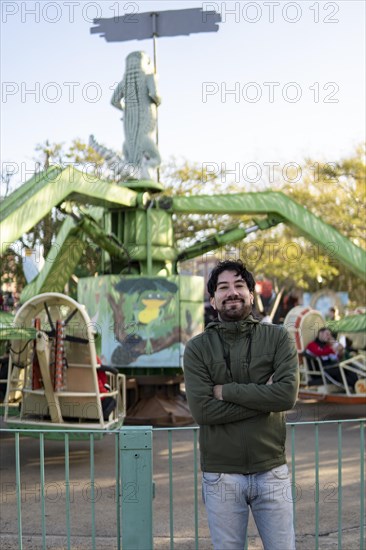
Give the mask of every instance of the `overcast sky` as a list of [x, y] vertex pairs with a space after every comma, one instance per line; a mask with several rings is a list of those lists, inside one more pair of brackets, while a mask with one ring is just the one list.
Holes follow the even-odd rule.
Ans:
[[365, 4], [362, 0], [329, 2], [303, 1], [293, 2], [265, 1], [243, 2], [151, 1], [137, 2], [81, 1], [1, 1], [1, 70], [2, 88], [1, 111], [1, 162], [19, 171], [13, 181], [26, 181], [34, 168], [33, 156], [36, 144], [45, 141], [69, 143], [75, 137], [87, 141], [90, 134], [106, 146], [118, 151], [122, 149], [123, 131], [119, 112], [110, 105], [112, 90], [123, 74], [125, 57], [132, 51], [143, 50], [152, 56], [152, 40], [110, 43], [90, 32], [95, 17], [111, 17], [128, 13], [199, 7], [205, 10], [216, 9], [223, 17], [217, 32], [157, 39], [157, 58], [159, 85], [162, 101], [159, 111], [160, 152], [165, 162], [172, 156], [200, 163], [213, 163], [240, 173], [240, 178], [254, 180], [260, 170], [263, 181], [268, 180], [270, 166], [284, 167], [289, 163], [302, 163], [305, 157], [312, 157], [323, 162], [331, 162], [352, 152], [365, 138], [365, 46]]

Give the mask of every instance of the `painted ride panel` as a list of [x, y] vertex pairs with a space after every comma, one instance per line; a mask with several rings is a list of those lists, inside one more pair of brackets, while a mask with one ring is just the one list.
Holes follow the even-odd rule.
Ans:
[[127, 376], [127, 412], [126, 423], [143, 425], [152, 423], [156, 426], [181, 426], [193, 424], [193, 420], [181, 387], [183, 380], [183, 354], [185, 345], [188, 340], [203, 330], [203, 298], [204, 282], [202, 277], [196, 276], [173, 275], [167, 277], [147, 276], [105, 275], [80, 279], [78, 286], [78, 300], [86, 305], [102, 337], [100, 356], [103, 362], [116, 368]]

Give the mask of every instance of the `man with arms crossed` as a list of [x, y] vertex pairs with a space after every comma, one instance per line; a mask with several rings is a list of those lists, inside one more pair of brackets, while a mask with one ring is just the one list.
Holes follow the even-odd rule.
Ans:
[[211, 537], [215, 550], [243, 550], [246, 536], [249, 512], [251, 508], [265, 550], [295, 550], [291, 492], [285, 453], [286, 428], [284, 411], [293, 407], [298, 393], [298, 366], [296, 349], [284, 327], [260, 323], [252, 317], [255, 281], [241, 261], [227, 260], [219, 263], [210, 275], [207, 285], [211, 304], [218, 314], [218, 320], [208, 324], [204, 332], [189, 341], [185, 349], [184, 369], [187, 398], [193, 417], [200, 427], [200, 451], [203, 476], [203, 499], [206, 507]]

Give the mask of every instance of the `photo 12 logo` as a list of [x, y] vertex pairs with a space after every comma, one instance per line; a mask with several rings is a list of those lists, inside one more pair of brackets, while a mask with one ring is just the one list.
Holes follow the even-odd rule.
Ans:
[[224, 1], [222, 2], [203, 2], [202, 7], [202, 18], [203, 22], [207, 22], [210, 12], [214, 11], [220, 14], [222, 23], [230, 22], [241, 23], [274, 23], [282, 21], [291, 24], [297, 23], [306, 18], [314, 23], [326, 23], [330, 24], [339, 23], [338, 14], [340, 10], [338, 2], [282, 2], [270, 1], [230, 2]]
[[203, 259], [207, 259], [211, 256], [218, 260], [223, 260], [241, 258], [243, 262], [254, 268], [260, 262], [271, 263], [278, 259], [287, 264], [300, 264], [304, 258], [311, 258], [313, 262], [317, 263], [321, 265], [337, 262], [337, 255], [339, 251], [338, 245], [333, 242], [325, 242], [321, 245], [312, 243], [301, 243], [297, 241], [292, 241], [285, 243], [274, 241], [253, 240], [251, 241], [224, 245], [216, 250], [203, 253]]
[[135, 2], [121, 2], [117, 1], [112, 3], [107, 2], [63, 1], [65, 2], [53, 1], [48, 2], [14, 1], [3, 1], [1, 4], [1, 19], [2, 23], [7, 23], [16, 19], [22, 23], [45, 23], [54, 24], [62, 21], [66, 21], [72, 23], [79, 19], [91, 24], [97, 19], [104, 17], [115, 17], [113, 18], [125, 17], [124, 23], [136, 24], [138, 21], [136, 15], [140, 10], [140, 5]]
[[[1, 84], [1, 103], [7, 103], [11, 101], [15, 101], [23, 103], [31, 102], [36, 103], [52, 103], [65, 102], [71, 104], [81, 100], [87, 103], [96, 103], [105, 98], [110, 96], [118, 84], [118, 81], [108, 86], [102, 85], [96, 81], [85, 82], [71, 81], [55, 82], [57, 81], [43, 82], [36, 81], [30, 82], [3, 81]], [[132, 93], [136, 93], [135, 88]]]
[[252, 103], [263, 102], [274, 103], [280, 101], [290, 103], [297, 103], [301, 100], [309, 100], [315, 103], [340, 103], [337, 95], [340, 90], [339, 85], [335, 82], [329, 82], [323, 83], [315, 82], [310, 85], [303, 85], [295, 81], [283, 83], [271, 81], [260, 83], [252, 81], [243, 83], [238, 81], [232, 82], [223, 82], [208, 81], [202, 82], [201, 93], [202, 102], [206, 103], [213, 98], [216, 101], [223, 103], [233, 102], [238, 103], [243, 102]]
[[42, 83], [40, 82], [26, 82], [4, 81], [2, 84], [2, 94], [1, 103], [7, 103], [12, 98], [23, 103], [31, 102], [36, 103], [57, 103], [64, 100], [68, 103], [73, 103], [80, 98], [87, 103], [96, 103], [101, 100], [103, 93], [102, 86], [96, 81], [82, 83], [80, 82], [63, 82], [59, 83], [54, 81]]
[[[251, 161], [242, 163], [240, 162], [229, 163], [225, 161], [219, 163], [215, 161], [207, 161], [202, 163], [202, 183], [206, 183], [214, 178], [225, 184], [229, 181], [238, 184], [242, 182], [254, 184], [260, 182], [272, 184], [280, 179], [285, 182], [293, 184], [302, 180], [303, 175], [303, 169], [299, 163], [294, 161], [283, 163], [276, 161], [265, 161], [261, 163]], [[316, 162], [307, 167], [307, 172], [310, 177], [312, 183], [318, 183], [324, 178], [323, 174], [327, 171], [330, 173], [334, 172], [336, 168], [336, 162], [329, 162], [321, 164]], [[336, 175], [327, 177], [328, 181], [338, 182]]]

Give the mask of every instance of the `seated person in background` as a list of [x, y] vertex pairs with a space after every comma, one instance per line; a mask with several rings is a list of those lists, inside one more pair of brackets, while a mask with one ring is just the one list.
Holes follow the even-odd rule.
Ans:
[[330, 333], [330, 337], [328, 342], [334, 352], [337, 356], [337, 360], [344, 360], [345, 358], [345, 349], [341, 342], [337, 340], [337, 336], [335, 332], [329, 331]]
[[326, 317], [326, 320], [328, 320], [332, 321], [338, 319], [338, 313], [335, 307], [329, 307]]
[[344, 343], [345, 353], [344, 357], [345, 359], [349, 359], [355, 355], [359, 354], [357, 349], [353, 347], [353, 342], [348, 336], [344, 337]]
[[[113, 397], [109, 396], [101, 396], [101, 400], [103, 413], [103, 417], [104, 421], [108, 421], [110, 415], [116, 406], [116, 401]], [[110, 391], [110, 387], [108, 383], [107, 373], [99, 367], [97, 370], [98, 384], [100, 394], [107, 393]], [[97, 361], [98, 365], [102, 366], [101, 360], [97, 356]]]
[[[335, 382], [343, 384], [342, 376], [337, 363], [344, 357], [344, 348], [340, 343], [336, 341], [331, 331], [328, 328], [324, 327], [318, 330], [317, 338], [308, 344], [306, 348], [306, 354], [311, 357], [320, 357], [322, 364], [325, 368], [325, 371]], [[358, 379], [357, 374], [346, 370], [344, 371], [349, 388], [354, 390], [354, 385]]]

